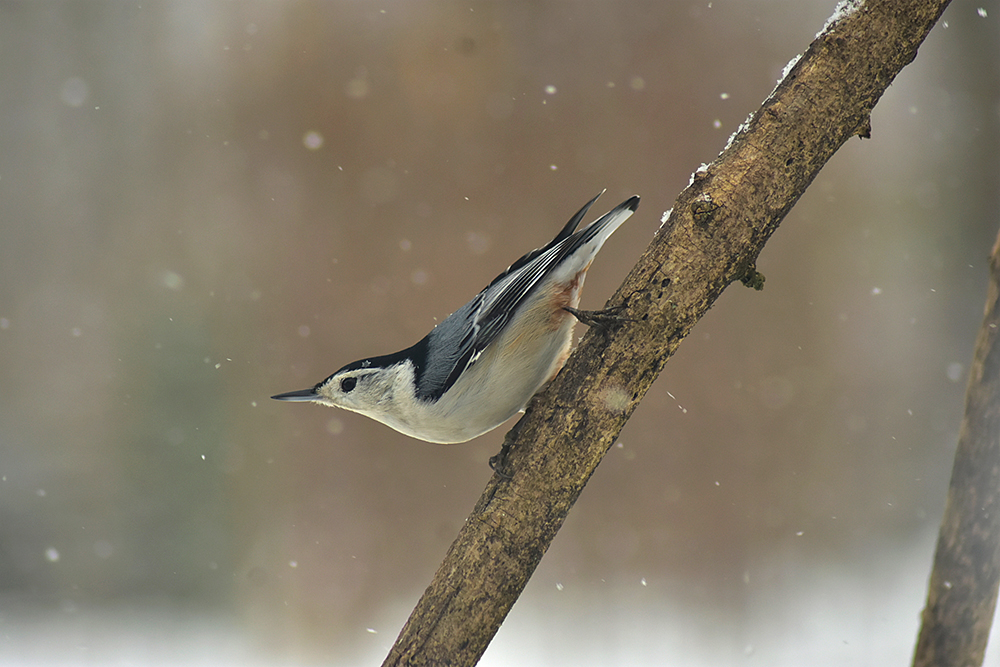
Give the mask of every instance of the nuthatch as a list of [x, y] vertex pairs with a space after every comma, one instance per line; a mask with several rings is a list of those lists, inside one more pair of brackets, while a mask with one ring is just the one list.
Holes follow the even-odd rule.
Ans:
[[394, 354], [363, 359], [345, 366], [311, 388], [277, 395], [273, 399], [316, 403], [361, 413], [411, 437], [435, 443], [461, 443], [492, 430], [523, 409], [529, 399], [561, 369], [569, 355], [580, 296], [586, 273], [605, 240], [638, 208], [639, 196], [631, 197], [583, 229], [574, 231], [599, 194], [576, 213], [550, 243], [521, 257], [464, 306], [450, 315], [415, 345]]

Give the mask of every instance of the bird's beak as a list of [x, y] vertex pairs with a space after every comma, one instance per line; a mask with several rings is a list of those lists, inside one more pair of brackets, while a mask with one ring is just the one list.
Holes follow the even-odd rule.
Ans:
[[294, 402], [307, 402], [315, 400], [318, 396], [318, 395], [314, 388], [306, 389], [284, 393], [272, 396], [271, 399]]

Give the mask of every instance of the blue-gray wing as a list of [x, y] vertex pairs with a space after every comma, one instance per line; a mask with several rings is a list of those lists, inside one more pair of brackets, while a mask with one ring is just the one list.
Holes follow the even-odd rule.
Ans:
[[418, 396], [428, 400], [435, 400], [445, 393], [499, 335], [518, 311], [519, 307], [560, 263], [604, 232], [612, 224], [620, 224], [627, 216], [621, 214], [628, 209], [628, 215], [638, 206], [638, 197], [632, 197], [595, 222], [578, 232], [573, 232], [599, 194], [580, 209], [549, 244], [526, 254], [515, 262], [463, 307], [448, 317], [431, 332], [426, 340], [427, 357], [418, 381]]

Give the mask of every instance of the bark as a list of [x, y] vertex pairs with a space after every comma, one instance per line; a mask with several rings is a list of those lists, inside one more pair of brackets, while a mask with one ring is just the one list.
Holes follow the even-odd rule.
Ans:
[[922, 615], [922, 625], [913, 661], [914, 667], [968, 667], [982, 665], [996, 604], [1000, 577], [1000, 344], [1000, 239], [999, 235], [990, 257], [990, 277], [984, 319], [977, 336], [966, 396], [966, 406], [929, 587], [927, 604]]
[[594, 470], [653, 381], [687, 333], [730, 283], [740, 280], [759, 289], [764, 281], [753, 265], [765, 242], [833, 153], [852, 136], [869, 136], [871, 110], [898, 72], [916, 57], [916, 50], [949, 2], [945, 0], [874, 0], [865, 4], [840, 4], [838, 12], [770, 96], [711, 165], [698, 170], [649, 246], [609, 304], [622, 307], [623, 325], [609, 330], [591, 329], [558, 377], [530, 403], [527, 412], [505, 439], [507, 476], [494, 475], [386, 658], [384, 665], [475, 665], [529, 579]]

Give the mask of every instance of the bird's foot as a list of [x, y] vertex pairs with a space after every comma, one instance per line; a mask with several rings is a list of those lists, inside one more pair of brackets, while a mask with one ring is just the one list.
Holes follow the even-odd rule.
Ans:
[[606, 332], [618, 327], [630, 320], [621, 314], [627, 307], [623, 304], [595, 311], [580, 310], [572, 307], [564, 307], [565, 310], [573, 315], [579, 321], [587, 326], [594, 327]]

